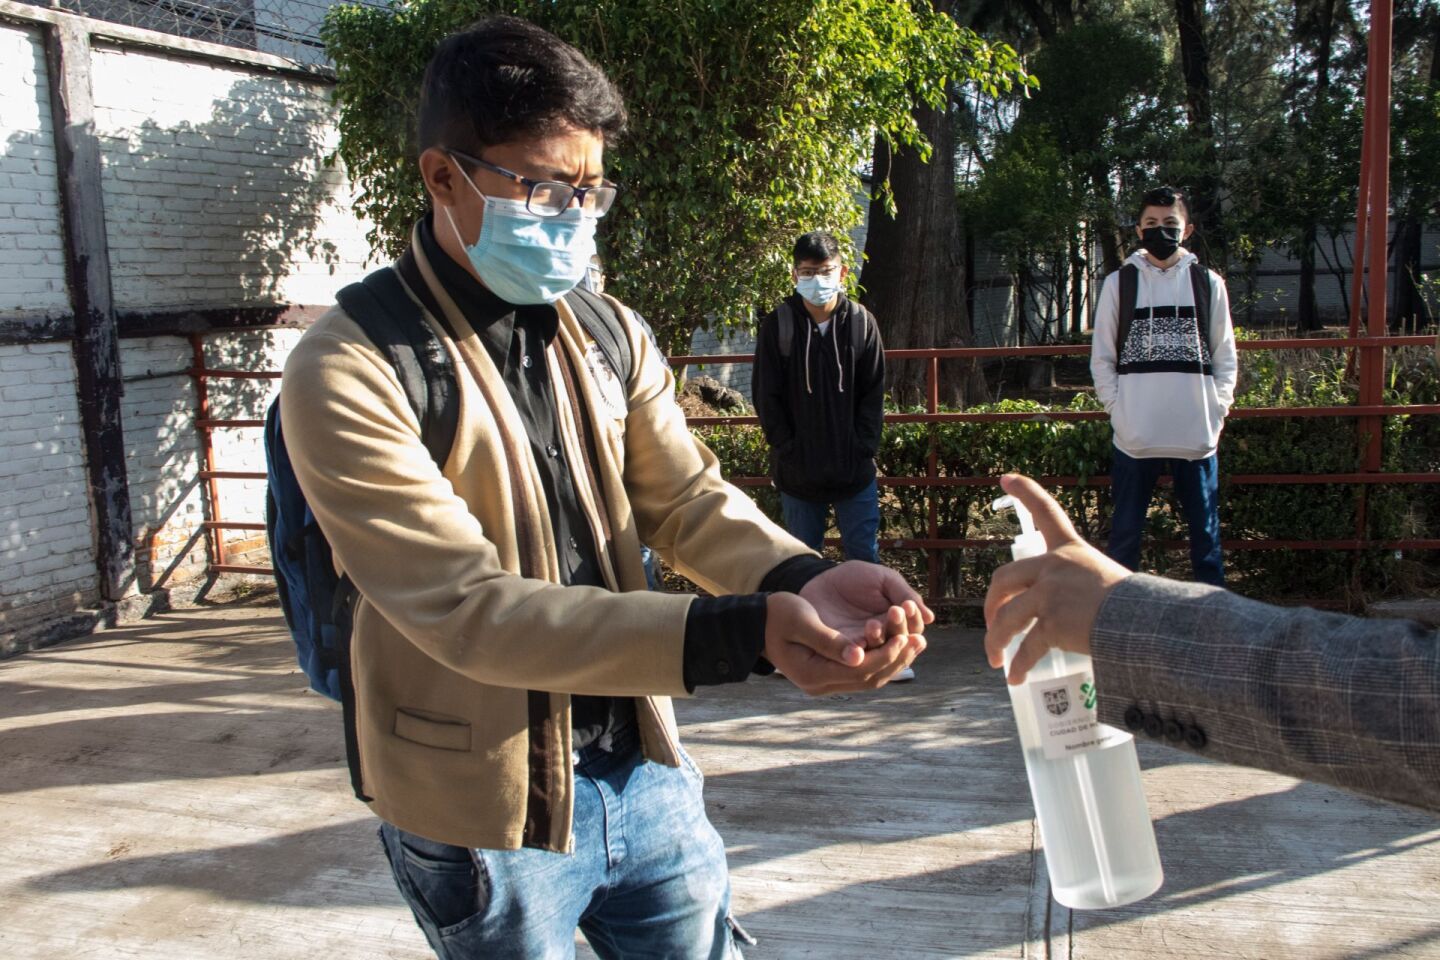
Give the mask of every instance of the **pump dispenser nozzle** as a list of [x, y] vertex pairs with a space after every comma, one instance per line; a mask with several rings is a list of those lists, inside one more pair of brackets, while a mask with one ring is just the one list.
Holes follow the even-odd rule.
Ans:
[[1021, 528], [1021, 533], [1012, 544], [1012, 557], [1017, 560], [1040, 555], [1046, 552], [1047, 546], [1043, 535], [1035, 529], [1032, 516], [1024, 504], [1007, 493], [992, 502], [992, 510], [999, 511], [1008, 507], [1015, 512]]

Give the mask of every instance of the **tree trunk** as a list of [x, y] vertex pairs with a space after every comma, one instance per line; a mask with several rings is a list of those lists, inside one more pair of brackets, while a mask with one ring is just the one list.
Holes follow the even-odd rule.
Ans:
[[1192, 243], [1203, 260], [1218, 269], [1223, 269], [1225, 249], [1221, 218], [1219, 160], [1211, 104], [1211, 84], [1208, 72], [1208, 51], [1204, 34], [1205, 0], [1175, 0], [1182, 67], [1186, 90], [1186, 105], [1190, 135], [1200, 149], [1203, 169], [1192, 178], [1190, 204], [1191, 221], [1198, 227]]
[[[1422, 217], [1412, 213], [1397, 221], [1393, 257], [1395, 263], [1394, 308], [1389, 320], [1392, 331], [1407, 327], [1417, 330], [1434, 322], [1435, 317], [1417, 282], [1420, 276], [1424, 225]], [[1431, 59], [1429, 73], [1430, 86], [1432, 90], [1440, 83], [1440, 15], [1431, 11]], [[1432, 210], [1434, 197], [1429, 202], [1408, 204], [1411, 209]]]
[[[867, 261], [863, 273], [864, 303], [878, 319], [887, 348], [963, 347], [975, 345], [971, 317], [967, 308], [964, 252], [955, 187], [953, 131], [949, 111], [920, 108], [914, 112], [920, 129], [934, 147], [929, 164], [908, 148], [892, 152], [883, 137], [877, 137], [874, 156], [875, 191], [872, 195], [866, 245]], [[982, 401], [987, 396], [984, 375], [978, 363], [970, 360], [940, 363], [940, 401], [961, 406]], [[888, 364], [890, 395], [900, 404], [924, 403], [926, 394], [925, 363], [912, 361]], [[887, 215], [879, 198], [879, 186], [888, 174], [894, 194], [897, 217]]]
[[[1301, 268], [1297, 323], [1297, 331], [1311, 331], [1319, 329], [1323, 325], [1319, 316], [1315, 293], [1315, 263], [1318, 232], [1315, 216], [1311, 213], [1302, 227], [1300, 263]], [[1316, 10], [1319, 15], [1318, 32], [1319, 45], [1315, 65], [1315, 103], [1318, 116], [1324, 116], [1330, 88], [1330, 64], [1333, 47], [1333, 34], [1335, 27], [1335, 0], [1327, 0]]]
[[1085, 315], [1084, 292], [1085, 262], [1080, 253], [1081, 248], [1078, 233], [1072, 231], [1068, 244], [1069, 277], [1070, 287], [1070, 321], [1069, 328], [1072, 336], [1077, 337], [1081, 334]]
[[1100, 201], [1100, 209], [1094, 225], [1100, 242], [1104, 274], [1113, 273], [1119, 269], [1123, 262], [1122, 242], [1120, 230], [1113, 211], [1116, 209], [1112, 194], [1108, 166], [1102, 163], [1092, 167], [1090, 172], [1091, 180]]
[[1297, 331], [1312, 331], [1320, 329], [1323, 324], [1319, 315], [1315, 292], [1316, 268], [1316, 251], [1317, 233], [1315, 223], [1311, 221], [1305, 225], [1302, 236], [1299, 257], [1300, 266], [1297, 317]]
[[1424, 223], [1416, 218], [1406, 218], [1397, 223], [1393, 257], [1396, 267], [1394, 306], [1389, 323], [1392, 331], [1408, 328], [1417, 331], [1434, 321], [1428, 304], [1416, 282], [1420, 274]]

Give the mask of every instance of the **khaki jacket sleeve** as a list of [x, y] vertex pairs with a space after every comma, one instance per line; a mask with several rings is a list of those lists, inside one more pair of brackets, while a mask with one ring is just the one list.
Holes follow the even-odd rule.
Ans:
[[281, 407], [283, 431], [300, 485], [343, 570], [348, 573], [364, 600], [405, 638], [446, 667], [482, 683], [515, 688], [611, 696], [685, 695], [682, 661], [685, 622], [691, 597], [643, 592], [615, 593], [599, 588], [557, 585], [508, 572], [496, 545], [421, 444], [418, 424], [386, 359], [349, 332], [350, 320], [332, 314], [301, 340], [285, 367]]
[[692, 435], [674, 398], [674, 378], [646, 337], [637, 335], [631, 323], [631, 340], [635, 363], [629, 387], [629, 414], [626, 422], [624, 479], [641, 540], [657, 552], [674, 568], [712, 594], [754, 593], [764, 576], [787, 558], [815, 553], [770, 520], [745, 493], [723, 479], [716, 455]]

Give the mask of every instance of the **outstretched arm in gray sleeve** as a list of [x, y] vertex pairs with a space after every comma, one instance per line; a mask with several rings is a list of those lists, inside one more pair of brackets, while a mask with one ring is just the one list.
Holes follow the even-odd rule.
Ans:
[[1103, 721], [1185, 747], [1214, 759], [1263, 768], [1433, 810], [1440, 810], [1440, 633], [1409, 621], [1364, 619], [1302, 608], [1282, 608], [1250, 600], [1217, 588], [1135, 575], [1114, 586], [1102, 604], [1090, 637]]

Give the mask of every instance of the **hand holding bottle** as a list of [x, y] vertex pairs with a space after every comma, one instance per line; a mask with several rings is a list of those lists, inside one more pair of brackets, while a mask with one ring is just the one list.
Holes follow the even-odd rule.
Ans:
[[1057, 504], [1028, 479], [1011, 475], [1002, 481], [1007, 495], [995, 500], [993, 509], [1014, 509], [1022, 531], [1011, 546], [1015, 562], [996, 573], [987, 602], [987, 647], [992, 665], [1009, 667], [1009, 690], [1054, 898], [1075, 910], [1113, 907], [1147, 897], [1161, 886], [1163, 873], [1147, 807], [1133, 737], [1099, 721], [1097, 679], [1088, 653], [1090, 627], [1108, 588], [1128, 573], [1084, 546]]
[[1030, 670], [1051, 648], [1089, 656], [1090, 632], [1103, 600], [1113, 586], [1130, 575], [1130, 571], [1083, 541], [1058, 503], [1030, 478], [1014, 474], [1002, 477], [1001, 487], [1029, 510], [1037, 531], [1043, 535], [1048, 553], [1017, 560], [998, 569], [990, 582], [985, 605], [987, 656], [991, 667], [1002, 667], [1005, 647], [1034, 620], [1034, 624], [1011, 662], [1008, 683], [1021, 684]]

